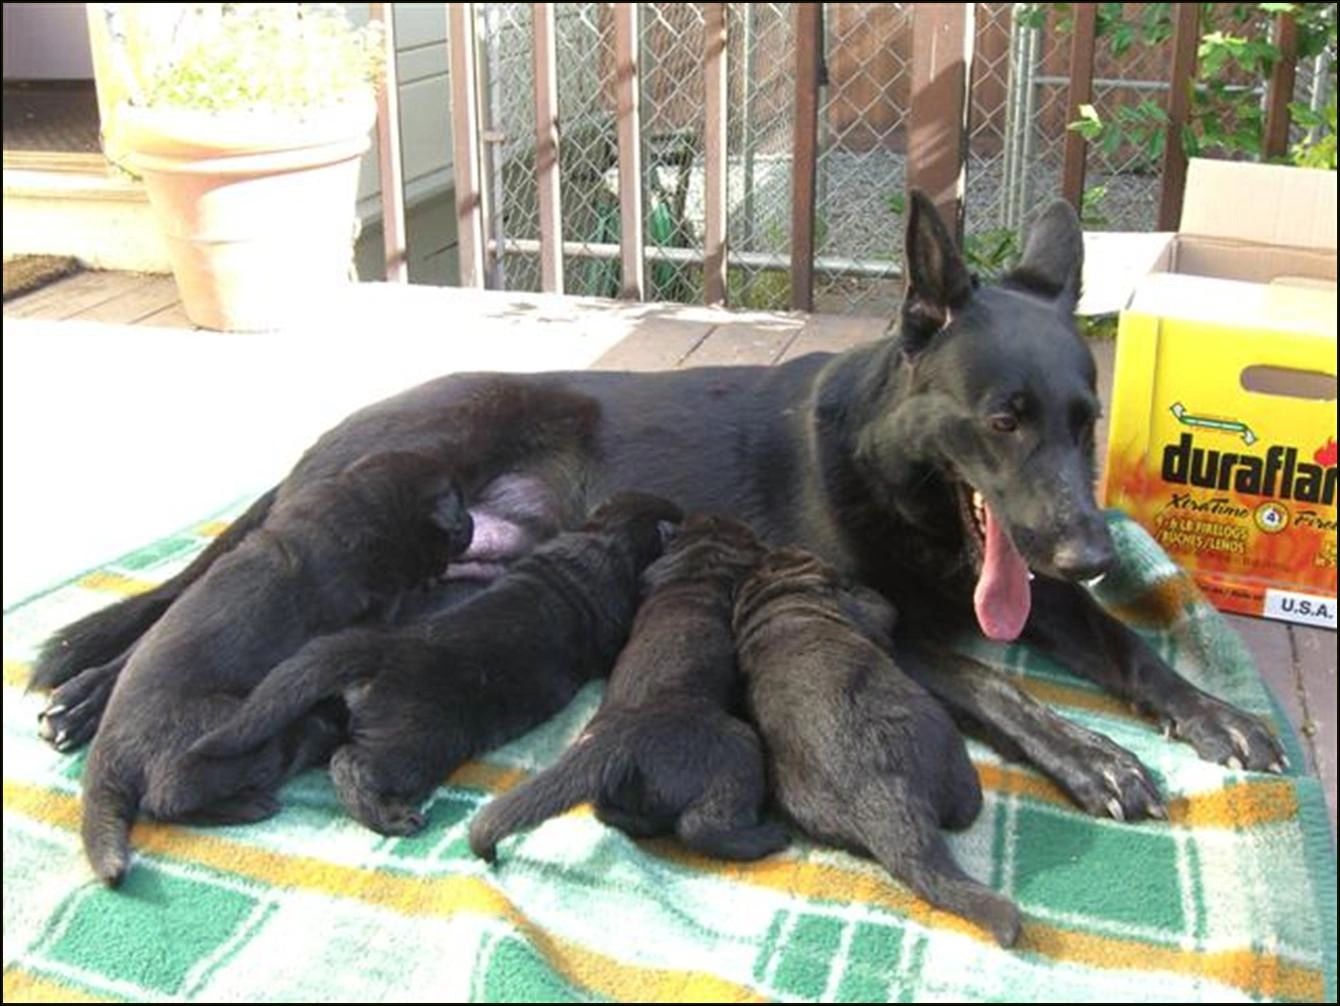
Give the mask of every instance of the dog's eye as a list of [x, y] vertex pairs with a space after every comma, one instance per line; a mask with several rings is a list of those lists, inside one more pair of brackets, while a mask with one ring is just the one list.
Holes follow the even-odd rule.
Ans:
[[1008, 433], [1016, 431], [1018, 427], [1018, 421], [1016, 416], [1010, 413], [1000, 413], [990, 417], [989, 422], [992, 429], [997, 432], [1004, 433]]

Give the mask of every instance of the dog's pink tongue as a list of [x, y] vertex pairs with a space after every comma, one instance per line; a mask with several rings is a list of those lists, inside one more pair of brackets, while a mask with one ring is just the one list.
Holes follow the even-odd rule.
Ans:
[[1008, 642], [1017, 638], [1027, 621], [1031, 603], [1031, 590], [1027, 565], [1013, 544], [1004, 528], [998, 524], [988, 506], [984, 506], [985, 516], [985, 553], [982, 568], [974, 594], [975, 612], [983, 633], [990, 639]]

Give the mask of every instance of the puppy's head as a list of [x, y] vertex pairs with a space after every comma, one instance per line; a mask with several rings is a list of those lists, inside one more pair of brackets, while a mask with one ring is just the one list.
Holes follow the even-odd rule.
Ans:
[[404, 546], [408, 553], [419, 558], [423, 567], [421, 575], [435, 573], [468, 548], [473, 536], [473, 521], [463, 493], [452, 472], [440, 458], [420, 452], [396, 451], [366, 455], [346, 468], [340, 477], [347, 488], [365, 504], [370, 522], [384, 524], [383, 537]]
[[757, 537], [750, 526], [731, 517], [703, 514], [693, 514], [686, 518], [680, 527], [671, 550], [681, 550], [696, 542], [712, 540], [732, 549], [763, 552]]
[[756, 619], [763, 610], [784, 599], [803, 603], [809, 597], [826, 597], [834, 595], [840, 583], [837, 572], [813, 554], [797, 547], [785, 547], [770, 551], [760, 559], [750, 576], [745, 579], [737, 594], [735, 613], [735, 624], [737, 633], [744, 631], [745, 625]]
[[643, 568], [662, 554], [667, 544], [673, 537], [683, 519], [683, 512], [676, 504], [662, 497], [640, 492], [623, 492], [611, 497], [593, 510], [589, 515], [583, 531], [616, 535], [631, 544], [638, 568]]
[[697, 582], [712, 582], [724, 587], [732, 597], [741, 579], [749, 573], [764, 553], [765, 548], [748, 525], [728, 517], [695, 513], [684, 520], [660, 559], [645, 572], [643, 586], [645, 590], [650, 591], [672, 583]]

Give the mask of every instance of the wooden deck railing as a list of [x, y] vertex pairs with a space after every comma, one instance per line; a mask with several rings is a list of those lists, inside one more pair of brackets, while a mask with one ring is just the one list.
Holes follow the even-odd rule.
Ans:
[[[461, 286], [483, 287], [488, 282], [487, 262], [507, 250], [538, 254], [542, 290], [564, 293], [564, 254], [621, 260], [623, 297], [645, 298], [647, 260], [703, 265], [703, 297], [709, 304], [727, 301], [727, 264], [758, 264], [765, 256], [731, 250], [727, 234], [727, 3], [704, 3], [705, 229], [703, 250], [646, 246], [642, 194], [638, 4], [613, 4], [620, 216], [619, 244], [563, 242], [560, 171], [563, 148], [558, 112], [553, 4], [532, 3], [536, 170], [539, 239], [508, 238], [505, 249], [489, 238], [487, 184], [482, 161], [475, 4], [447, 3], [449, 70], [454, 110], [453, 147]], [[961, 232], [970, 98], [967, 70], [972, 65], [974, 3], [920, 3], [912, 5], [912, 86], [908, 113], [907, 182], [928, 192]], [[790, 255], [790, 296], [793, 309], [812, 310], [815, 272], [852, 270], [853, 275], [897, 276], [895, 263], [852, 263], [815, 256], [815, 208], [820, 90], [825, 83], [824, 3], [791, 4], [795, 42]], [[1176, 3], [1158, 220], [1160, 230], [1177, 227], [1187, 164], [1180, 139], [1189, 111], [1199, 37], [1200, 4]], [[371, 11], [386, 24], [388, 78], [378, 119], [387, 279], [405, 283], [407, 257], [397, 121], [394, 46], [389, 4], [375, 3]], [[1280, 156], [1287, 146], [1288, 104], [1293, 92], [1296, 43], [1293, 19], [1277, 15], [1275, 40], [1283, 55], [1267, 85], [1266, 157]], [[1097, 4], [1075, 4], [1067, 121], [1075, 121], [1092, 98]], [[1078, 208], [1084, 191], [1086, 141], [1072, 130], [1065, 136], [1060, 193]]]

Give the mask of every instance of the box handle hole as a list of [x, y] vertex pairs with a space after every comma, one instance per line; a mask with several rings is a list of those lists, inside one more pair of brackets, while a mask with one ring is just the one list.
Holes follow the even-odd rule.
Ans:
[[1319, 401], [1334, 401], [1337, 397], [1337, 377], [1333, 374], [1267, 365], [1253, 365], [1244, 369], [1241, 374], [1241, 385], [1246, 390], [1257, 393]]

